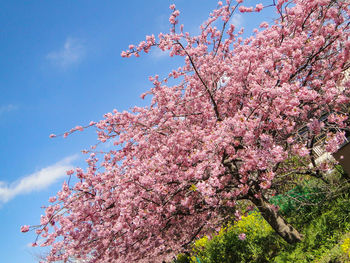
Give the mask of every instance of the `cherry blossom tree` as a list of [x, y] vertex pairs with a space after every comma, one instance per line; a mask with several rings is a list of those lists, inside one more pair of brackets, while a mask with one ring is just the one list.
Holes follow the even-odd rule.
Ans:
[[[219, 1], [217, 7], [203, 24], [199, 35], [191, 36], [178, 21], [180, 12], [171, 4], [170, 33], [149, 36], [138, 45], [130, 45], [128, 50], [121, 53], [123, 57], [137, 56], [154, 48], [169, 52], [170, 57], [183, 57], [184, 64], [164, 78], [157, 76], [149, 77], [154, 86], [141, 97], [151, 96], [151, 104], [146, 107], [135, 107], [129, 112], [114, 111], [105, 115], [103, 120], [84, 127], [79, 126], [64, 135], [89, 127], [96, 127], [99, 141], [103, 143], [112, 141], [114, 145], [110, 151], [102, 154], [95, 150], [88, 151], [87, 169], [71, 170], [68, 174], [77, 177], [76, 185], [65, 183], [46, 209], [39, 226], [22, 226], [23, 233], [33, 228], [45, 241], [40, 245], [50, 246], [51, 250], [45, 261], [78, 259], [85, 262], [162, 262], [187, 249], [196, 238], [214, 231], [224, 223], [239, 217], [236, 207], [237, 200], [248, 200], [258, 208], [262, 215], [280, 236], [290, 243], [298, 242], [302, 238], [298, 231], [288, 224], [268, 201], [275, 179], [291, 173], [320, 177], [335, 164], [328, 162], [317, 162], [313, 146], [321, 134], [325, 134], [324, 147], [329, 154], [336, 151], [349, 130], [349, 109], [350, 81], [344, 81], [344, 74], [350, 66], [349, 5], [348, 0], [274, 0], [266, 6], [258, 3], [255, 7], [244, 6], [243, 0], [223, 2]], [[229, 22], [235, 12], [263, 12], [265, 8], [275, 8], [278, 18], [272, 23], [262, 22], [250, 37], [243, 39], [243, 29], [237, 29]], [[288, 165], [287, 160], [293, 156], [301, 157], [304, 164], [298, 167]]]

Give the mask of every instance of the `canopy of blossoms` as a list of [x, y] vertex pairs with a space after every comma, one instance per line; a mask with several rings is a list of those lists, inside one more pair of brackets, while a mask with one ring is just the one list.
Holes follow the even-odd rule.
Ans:
[[[171, 4], [170, 32], [148, 37], [138, 45], [130, 45], [128, 50], [121, 53], [123, 57], [137, 56], [154, 48], [169, 52], [170, 56], [183, 56], [183, 66], [173, 70], [165, 79], [158, 76], [149, 77], [154, 87], [141, 96], [151, 96], [151, 104], [146, 107], [135, 107], [129, 112], [114, 111], [105, 115], [104, 119], [83, 128], [79, 126], [66, 134], [89, 127], [96, 127], [99, 142], [113, 141], [114, 147], [107, 153], [89, 151], [88, 168], [67, 171], [79, 181], [74, 185], [63, 184], [62, 190], [52, 197], [39, 226], [22, 227], [23, 233], [33, 228], [45, 241], [40, 245], [52, 248], [46, 262], [75, 260], [90, 262], [162, 262], [187, 249], [194, 239], [212, 231], [236, 215], [236, 200], [247, 199], [257, 203], [270, 188], [278, 174], [289, 172], [296, 168], [281, 164], [291, 156], [299, 156], [307, 160], [298, 172], [317, 176], [332, 167], [331, 163], [316, 165], [312, 147], [318, 134], [326, 134], [325, 150], [333, 153], [344, 140], [344, 135], [349, 129], [349, 109], [350, 81], [343, 81], [344, 72], [349, 68], [350, 39], [349, 2], [345, 0], [276, 0], [265, 6], [259, 3], [252, 7], [240, 0], [234, 1], [227, 0], [224, 4], [220, 0], [217, 7], [202, 26], [200, 35], [192, 36], [178, 22], [180, 12]], [[251, 37], [243, 39], [243, 31], [228, 22], [235, 12], [263, 12], [265, 8], [275, 8], [277, 17], [273, 24], [262, 22]], [[169, 79], [175, 79], [176, 85], [167, 85]], [[308, 130], [302, 136], [300, 130], [305, 126]]]

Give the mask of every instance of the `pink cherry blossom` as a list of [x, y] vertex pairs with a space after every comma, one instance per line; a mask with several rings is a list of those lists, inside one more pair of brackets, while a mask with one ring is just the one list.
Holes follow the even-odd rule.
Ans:
[[240, 233], [238, 236], [239, 239], [243, 241], [244, 240], [246, 239], [246, 234], [244, 233]]
[[[51, 247], [45, 262], [67, 261], [72, 258], [86, 262], [161, 262], [189, 249], [192, 241], [203, 235], [214, 233], [222, 224], [234, 218], [239, 221], [241, 215], [236, 206], [238, 200], [248, 200], [258, 208], [270, 212], [270, 216], [279, 216], [268, 202], [268, 196], [275, 194], [274, 183], [283, 183], [283, 175], [301, 170], [302, 174], [322, 173], [332, 168], [334, 163], [323, 163], [314, 166], [316, 156], [312, 147], [317, 138], [323, 138], [322, 147], [330, 153], [337, 151], [343, 142], [350, 123], [347, 108], [350, 101], [350, 81], [344, 80], [350, 59], [349, 6], [340, 0], [321, 0], [317, 1], [285, 0], [272, 1], [264, 7], [256, 0], [255, 8], [240, 5], [243, 1], [226, 0], [226, 4], [219, 3], [203, 24], [199, 35], [191, 35], [178, 26], [180, 12], [171, 4], [170, 32], [146, 36], [145, 40], [121, 53], [122, 57], [140, 56], [154, 48], [182, 60], [182, 64], [164, 76], [153, 76], [149, 78], [152, 87], [141, 96], [150, 98], [150, 105], [121, 112], [115, 110], [104, 115], [103, 119], [85, 126], [78, 126], [59, 136], [66, 137], [76, 131], [93, 126], [97, 131], [97, 142], [85, 151], [87, 168], [67, 171], [73, 180], [65, 183], [55, 197], [51, 197], [38, 226], [32, 227], [43, 242], [39, 245]], [[245, 37], [243, 28], [238, 31], [228, 22], [235, 12], [264, 12], [269, 8], [276, 8], [275, 17], [270, 24], [263, 22], [253, 35]], [[291, 156], [302, 158], [301, 168], [288, 161]], [[99, 143], [109, 143], [108, 152], [101, 152]], [[297, 235], [293, 240], [283, 237], [290, 243], [301, 239]], [[30, 226], [23, 226], [20, 231], [27, 232]], [[247, 237], [242, 232], [238, 237], [243, 240]], [[267, 222], [272, 219], [265, 215]]]
[[255, 8], [256, 13], [257, 12], [260, 12], [263, 8], [263, 6], [260, 2], [260, 4], [257, 4]]
[[29, 230], [29, 226], [27, 225], [25, 225], [21, 227], [21, 232], [28, 232]]
[[243, 13], [248, 12], [252, 12], [253, 11], [253, 7], [240, 6], [239, 9], [240, 12]]
[[55, 202], [57, 198], [55, 197], [50, 197], [49, 200], [49, 202], [53, 203], [54, 202]]
[[69, 170], [67, 171], [66, 172], [67, 175], [72, 175], [74, 172], [74, 170]]

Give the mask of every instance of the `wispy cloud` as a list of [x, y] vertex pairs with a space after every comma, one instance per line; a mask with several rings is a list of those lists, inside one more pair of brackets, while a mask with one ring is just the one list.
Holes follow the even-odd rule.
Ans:
[[63, 68], [66, 68], [74, 64], [76, 64], [80, 62], [85, 55], [85, 48], [81, 40], [72, 38], [67, 38], [62, 48], [59, 50], [48, 53], [46, 57], [49, 60], [54, 64]]
[[71, 165], [74, 161], [78, 159], [78, 155], [74, 155], [65, 158], [62, 160], [52, 165], [48, 166], [21, 179], [10, 184], [0, 181], [0, 202], [5, 203], [9, 201], [15, 197], [20, 194], [27, 194], [34, 191], [38, 191], [46, 188], [54, 183], [59, 179], [66, 176], [66, 171], [71, 169], [75, 166]]
[[229, 22], [229, 24], [233, 24], [236, 28], [241, 27], [243, 24], [243, 16], [241, 14], [237, 13], [235, 13], [231, 18]]
[[151, 57], [155, 59], [159, 59], [169, 57], [170, 52], [169, 50], [163, 51], [157, 47], [153, 47], [155, 48], [151, 49], [150, 53]]
[[9, 104], [7, 105], [0, 106], [0, 117], [3, 114], [16, 110], [19, 108], [17, 105]]

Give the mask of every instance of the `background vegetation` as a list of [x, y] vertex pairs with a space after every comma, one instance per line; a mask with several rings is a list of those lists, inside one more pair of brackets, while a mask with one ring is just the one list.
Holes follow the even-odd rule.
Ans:
[[295, 227], [303, 234], [303, 241], [293, 245], [288, 244], [281, 238], [274, 231], [261, 216], [257, 210], [246, 212], [241, 221], [230, 223], [210, 238], [206, 236], [196, 241], [188, 254], [179, 255], [176, 261], [178, 263], [209, 263], [220, 262], [224, 263], [235, 262], [274, 262], [278, 263], [287, 262], [314, 262], [325, 263], [350, 262], [350, 206], [349, 193], [350, 185], [343, 171], [340, 169], [328, 175], [325, 181], [315, 178], [308, 178], [300, 182], [296, 176], [290, 183], [290, 189], [286, 188], [279, 194], [271, 197], [269, 201], [279, 208], [279, 212]]

